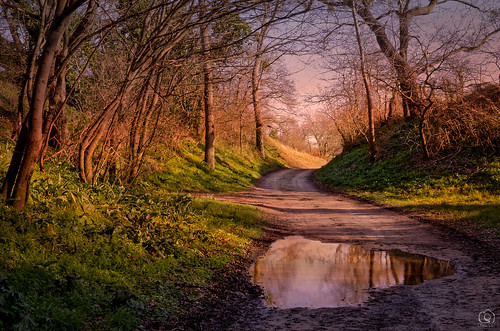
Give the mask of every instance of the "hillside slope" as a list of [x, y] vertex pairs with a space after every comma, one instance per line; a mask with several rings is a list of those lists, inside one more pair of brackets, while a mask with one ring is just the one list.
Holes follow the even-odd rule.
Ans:
[[147, 180], [162, 188], [172, 192], [228, 192], [248, 189], [254, 181], [267, 172], [279, 168], [287, 167], [298, 168], [318, 168], [326, 164], [326, 160], [295, 150], [273, 139], [268, 137], [266, 141], [266, 158], [262, 160], [251, 146], [239, 151], [237, 148], [223, 147], [216, 149], [216, 169], [210, 169], [203, 161], [203, 146], [198, 144], [191, 140], [186, 140], [181, 148], [177, 149], [169, 159], [164, 161], [153, 160], [155, 169], [151, 169]]
[[432, 220], [481, 239], [499, 243], [500, 236], [500, 157], [497, 153], [471, 148], [466, 148], [447, 154], [442, 153], [429, 160], [424, 160], [419, 152], [417, 146], [406, 146], [401, 138], [405, 136], [400, 127], [395, 126], [379, 137], [380, 153], [376, 162], [372, 165], [369, 160], [367, 146], [358, 146], [343, 154], [338, 156], [317, 172], [317, 179], [329, 188], [387, 206], [399, 208], [412, 214]]
[[303, 168], [312, 169], [319, 168], [325, 165], [327, 162], [325, 159], [319, 158], [306, 153], [300, 152], [290, 147], [285, 145], [278, 141], [272, 138], [268, 137], [267, 142], [271, 147], [277, 149], [278, 153], [286, 162], [290, 167], [295, 168]]

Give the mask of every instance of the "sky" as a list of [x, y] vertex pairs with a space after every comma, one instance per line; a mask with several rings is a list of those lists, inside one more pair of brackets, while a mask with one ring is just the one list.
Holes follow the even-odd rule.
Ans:
[[[285, 55], [284, 61], [290, 73], [290, 77], [295, 83], [298, 96], [296, 97], [301, 101], [299, 107], [301, 112], [316, 110], [322, 106], [308, 103], [305, 100], [308, 95], [316, 95], [323, 89], [335, 83], [334, 81], [329, 83], [324, 79], [328, 76], [325, 68], [321, 68], [323, 59], [318, 55], [313, 56], [309, 55]], [[446, 4], [447, 9], [442, 7], [436, 13], [441, 17], [449, 15], [448, 20], [455, 20], [454, 24], [448, 24], [446, 25], [462, 29], [464, 25], [471, 24], [465, 20], [471, 17], [463, 16], [463, 12], [453, 11], [456, 4], [452, 3]], [[482, 81], [494, 81], [498, 82], [500, 71], [498, 67], [500, 63], [496, 64], [484, 65], [481, 70], [485, 72], [489, 72], [489, 74], [480, 76]], [[422, 28], [419, 26], [417, 30], [433, 37], [439, 33], [435, 31], [441, 22], [436, 23]], [[497, 36], [496, 41], [489, 49], [495, 53], [495, 47], [500, 54], [500, 36]], [[436, 18], [426, 17], [423, 21], [431, 19], [431, 21]], [[495, 1], [489, 0], [490, 4], [494, 4]], [[472, 18], [472, 25], [477, 22]], [[432, 29], [425, 33], [426, 28]], [[370, 33], [368, 37], [373, 37]]]

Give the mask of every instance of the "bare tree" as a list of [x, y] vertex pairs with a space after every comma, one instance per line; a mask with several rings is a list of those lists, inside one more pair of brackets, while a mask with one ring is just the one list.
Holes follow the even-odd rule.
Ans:
[[360, 62], [360, 68], [363, 84], [365, 88], [367, 104], [368, 126], [368, 142], [370, 153], [370, 157], [371, 163], [375, 161], [376, 154], [375, 137], [375, 130], [373, 116], [373, 110], [372, 93], [367, 72], [366, 71], [366, 63], [365, 54], [361, 37], [361, 35], [357, 18], [355, 6], [352, 6], [352, 13], [356, 35], [357, 42], [359, 50]]
[[299, 1], [292, 3], [281, 0], [277, 0], [272, 2], [262, 1], [254, 10], [253, 16], [255, 31], [252, 36], [253, 44], [251, 63], [252, 103], [255, 120], [255, 144], [258, 151], [262, 157], [265, 157], [264, 138], [264, 129], [265, 125], [263, 116], [261, 91], [262, 79], [265, 70], [286, 54], [293, 53], [292, 49], [300, 44], [301, 36], [305, 32], [301, 29], [302, 25], [299, 21], [290, 22], [298, 17], [306, 17], [303, 15], [310, 11], [312, 3], [311, 1]]
[[157, 2], [153, 0], [151, 8], [145, 12], [137, 24], [137, 28], [141, 32], [137, 39], [131, 41], [131, 46], [130, 58], [127, 64], [126, 75], [116, 94], [95, 119], [91, 123], [88, 127], [80, 145], [79, 154], [79, 164], [80, 176], [84, 182], [95, 182], [98, 174], [94, 172], [94, 153], [99, 144], [108, 140], [113, 130], [113, 126], [122, 115], [126, 102], [134, 88], [143, 82], [157, 66], [171, 64], [170, 59], [176, 47], [192, 30], [194, 25], [192, 20], [196, 12], [193, 1], [187, 0], [181, 0], [170, 3]]
[[[214, 109], [214, 103], [213, 70], [211, 62], [210, 53], [211, 44], [210, 41], [210, 25], [207, 21], [200, 29], [200, 42], [203, 61], [202, 69], [203, 75], [203, 82], [204, 90], [203, 95], [205, 119], [205, 153], [204, 160], [211, 168], [215, 168], [215, 148], [214, 144], [215, 138]], [[206, 12], [206, 2], [202, 0], [200, 4], [202, 12], [200, 16], [205, 18]]]
[[259, 94], [260, 83], [262, 75], [262, 66], [263, 56], [266, 50], [264, 42], [270, 27], [270, 23], [274, 21], [282, 2], [278, 0], [273, 3], [263, 3], [262, 14], [259, 18], [260, 30], [257, 30], [254, 35], [255, 43], [255, 49], [252, 68], [252, 102], [254, 111], [256, 130], [256, 147], [262, 158], [265, 157], [263, 123], [261, 105]]
[[64, 34], [67, 30], [74, 14], [87, 1], [81, 0], [44, 1], [39, 8], [31, 8], [40, 12], [40, 35], [44, 41], [43, 45], [40, 47], [41, 53], [37, 60], [37, 66], [36, 75], [32, 83], [33, 88], [29, 111], [23, 123], [8, 171], [2, 187], [2, 195], [6, 202], [16, 208], [23, 208], [26, 204], [29, 194], [29, 188], [35, 165], [40, 155], [43, 141], [43, 137], [46, 100], [50, 82], [53, 77], [54, 65], [59, 47]]
[[[427, 66], [435, 66], [456, 54], [463, 52], [470, 52], [478, 49], [499, 32], [500, 28], [495, 23], [491, 24], [492, 18], [496, 17], [498, 22], [498, 9], [484, 1], [479, 4], [465, 1], [443, 1], [431, 0], [422, 5], [422, 1], [408, 0], [395, 2], [389, 1], [364, 1], [357, 0], [345, 1], [321, 0], [333, 13], [340, 8], [354, 8], [357, 14], [373, 33], [380, 50], [395, 73], [402, 98], [405, 116], [412, 118], [417, 118], [420, 108], [424, 106], [424, 99], [420, 94], [418, 76], [425, 72]], [[451, 31], [447, 34], [444, 28], [436, 35], [443, 36], [431, 54], [427, 54], [429, 61], [425, 61], [425, 54], [416, 54], [419, 49], [418, 43], [412, 47], [411, 41], [417, 37], [412, 34], [412, 25], [418, 17], [427, 17], [433, 14], [438, 6], [444, 6], [448, 3], [452, 3], [456, 6], [472, 12], [468, 16], [477, 15], [477, 20], [486, 23], [474, 26], [468, 23], [461, 23], [467, 25], [460, 31]], [[390, 27], [396, 25], [400, 28], [391, 32]], [[430, 29], [429, 25], [426, 30]]]

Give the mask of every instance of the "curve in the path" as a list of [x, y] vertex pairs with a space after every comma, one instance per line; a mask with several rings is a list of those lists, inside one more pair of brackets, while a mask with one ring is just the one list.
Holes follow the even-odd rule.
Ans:
[[453, 275], [414, 286], [397, 286], [387, 289], [372, 291], [372, 299], [359, 307], [347, 307], [328, 309], [274, 309], [263, 307], [249, 311], [243, 308], [236, 320], [228, 329], [253, 330], [283, 330], [388, 329], [392, 330], [421, 329], [466, 330], [479, 327], [478, 314], [487, 309], [497, 313], [498, 321], [496, 327], [500, 327], [500, 292], [499, 251], [432, 225], [377, 206], [321, 191], [312, 181], [313, 169], [284, 169], [267, 175], [257, 182], [253, 190], [232, 196], [219, 197], [224, 200], [253, 205], [272, 215], [291, 233], [326, 242], [345, 242], [358, 244], [370, 249], [397, 249], [408, 252], [422, 254], [453, 262], [458, 271]]

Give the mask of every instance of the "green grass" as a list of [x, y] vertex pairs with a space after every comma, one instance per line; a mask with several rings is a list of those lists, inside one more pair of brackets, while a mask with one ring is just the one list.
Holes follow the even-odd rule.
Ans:
[[148, 179], [157, 186], [170, 191], [179, 192], [227, 192], [240, 191], [249, 188], [254, 181], [268, 171], [285, 166], [286, 162], [281, 159], [277, 150], [268, 148], [266, 159], [259, 158], [256, 152], [249, 148], [241, 152], [233, 148], [223, 147], [215, 150], [216, 168], [212, 169], [203, 161], [204, 157], [203, 150], [195, 142], [188, 140], [169, 160], [159, 163], [160, 170], [153, 173]]
[[464, 153], [456, 155], [453, 159], [454, 167], [444, 167], [445, 159], [441, 163], [434, 160], [423, 162], [413, 148], [402, 145], [397, 148], [398, 139], [392, 140], [391, 145], [385, 145], [380, 157], [374, 165], [369, 162], [367, 146], [361, 146], [335, 158], [317, 173], [317, 178], [327, 186], [372, 201], [386, 205], [400, 208], [435, 219], [465, 232], [479, 231], [495, 238], [500, 238], [500, 157], [496, 156], [487, 157]]
[[48, 163], [45, 173], [35, 172], [29, 205], [24, 211], [17, 211], [0, 204], [0, 329], [74, 330], [79, 329], [134, 330], [142, 326], [153, 328], [184, 312], [190, 300], [195, 300], [215, 275], [223, 273], [230, 263], [243, 255], [251, 241], [261, 235], [261, 218], [256, 208], [211, 200], [193, 198], [179, 191], [239, 190], [247, 187], [263, 172], [281, 164], [277, 160], [259, 160], [251, 154], [241, 157], [229, 149], [219, 151], [217, 170], [207, 169], [201, 161], [201, 150], [190, 141], [167, 165], [168, 169], [161, 174], [140, 181], [131, 188], [104, 183], [92, 186], [81, 183], [74, 168], [64, 163]]

